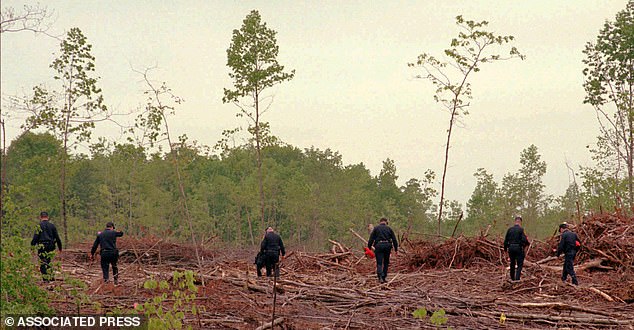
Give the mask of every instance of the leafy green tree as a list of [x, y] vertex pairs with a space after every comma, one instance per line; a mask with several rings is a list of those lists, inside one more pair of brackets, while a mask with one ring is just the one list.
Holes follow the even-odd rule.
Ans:
[[591, 210], [596, 210], [600, 211], [607, 210], [612, 210], [617, 204], [619, 196], [617, 192], [627, 188], [625, 186], [626, 182], [617, 179], [613, 176], [608, 175], [602, 170], [595, 168], [584, 167], [581, 171], [582, 182], [580, 195], [586, 209]]
[[[615, 171], [614, 175], [618, 179], [625, 177], [627, 181], [627, 197], [630, 207], [634, 207], [634, 46], [634, 1], [629, 1], [625, 9], [617, 14], [614, 21], [607, 21], [597, 37], [596, 41], [587, 43], [584, 52], [586, 58], [582, 61], [585, 65], [583, 72], [585, 79], [583, 84], [586, 94], [584, 102], [593, 106], [597, 114], [600, 130], [599, 142], [593, 151], [600, 158], [611, 158], [615, 161], [602, 169], [609, 172]], [[627, 173], [621, 173], [624, 165]], [[621, 197], [623, 193], [617, 192]]]
[[[277, 58], [279, 50], [275, 36], [277, 32], [269, 28], [262, 21], [259, 11], [253, 10], [246, 17], [240, 30], [234, 30], [231, 43], [227, 51], [227, 64], [232, 71], [228, 74], [233, 80], [233, 89], [224, 89], [223, 103], [234, 103], [239, 109], [237, 116], [246, 116], [251, 122], [249, 131], [255, 138], [260, 199], [261, 225], [264, 226], [265, 220], [265, 204], [262, 169], [262, 123], [261, 116], [269, 109], [270, 103], [263, 108], [263, 92], [274, 85], [293, 78], [295, 71], [285, 72], [284, 67], [278, 63]], [[244, 105], [239, 102], [244, 98], [248, 99], [248, 104]]]
[[107, 108], [104, 104], [101, 90], [97, 84], [99, 78], [95, 76], [95, 58], [91, 54], [92, 45], [87, 43], [87, 39], [79, 28], [72, 28], [61, 43], [59, 57], [55, 59], [51, 65], [55, 72], [54, 78], [60, 82], [62, 86], [60, 92], [50, 92], [42, 86], [34, 86], [34, 94], [29, 104], [34, 113], [27, 119], [27, 126], [33, 128], [44, 127], [55, 134], [62, 141], [63, 151], [61, 155], [61, 173], [60, 178], [61, 208], [65, 242], [68, 242], [67, 223], [67, 196], [66, 178], [68, 155], [68, 151], [78, 143], [89, 140], [96, 122], [108, 118]]
[[[568, 218], [572, 218], [577, 212], [577, 207], [580, 200], [580, 188], [576, 182], [569, 183], [569, 185], [564, 194], [557, 199], [558, 207], [563, 214]], [[580, 204], [579, 206], [579, 212], [580, 210]]]
[[543, 176], [546, 172], [547, 168], [546, 162], [542, 160], [535, 145], [531, 145], [523, 150], [520, 155], [520, 162], [522, 166], [519, 171], [519, 177], [521, 184], [521, 191], [523, 196], [522, 214], [525, 221], [535, 221], [538, 217], [542, 215], [547, 205], [547, 197], [544, 193], [545, 186], [542, 180]]
[[427, 225], [432, 219], [430, 212], [433, 205], [433, 198], [437, 195], [437, 191], [432, 186], [435, 176], [432, 170], [427, 170], [425, 174], [425, 178], [421, 180], [413, 178], [407, 181], [405, 185], [401, 187], [402, 195], [400, 199], [401, 203], [400, 210], [406, 215], [408, 228], [413, 228], [417, 230], [427, 229]]
[[447, 132], [447, 141], [445, 147], [445, 155], [442, 178], [438, 216], [438, 234], [441, 235], [441, 221], [443, 214], [445, 187], [450, 145], [454, 124], [468, 114], [469, 101], [472, 97], [471, 85], [469, 79], [473, 74], [480, 71], [481, 64], [514, 58], [525, 58], [515, 47], [510, 47], [507, 55], [499, 55], [497, 46], [503, 46], [513, 41], [514, 36], [499, 36], [483, 29], [488, 25], [487, 21], [477, 22], [465, 19], [461, 16], [456, 16], [456, 22], [461, 30], [457, 38], [453, 38], [449, 48], [444, 51], [447, 61], [442, 61], [426, 53], [419, 55], [416, 63], [409, 63], [408, 66], [422, 69], [423, 73], [415, 77], [430, 80], [436, 88], [434, 100], [450, 113], [449, 126]]
[[506, 225], [517, 215], [521, 215], [524, 203], [524, 196], [522, 184], [522, 181], [519, 174], [515, 173], [508, 173], [503, 176], [500, 186], [498, 195], [501, 212], [501, 216], [494, 220], [493, 225], [494, 232], [500, 233], [504, 230]]
[[467, 219], [465, 219], [465, 226], [469, 231], [473, 231], [486, 225], [489, 224], [499, 216], [498, 189], [498, 185], [494, 180], [493, 175], [489, 173], [483, 168], [478, 168], [474, 174], [476, 181], [476, 186], [467, 204]]
[[383, 165], [377, 178], [377, 180], [379, 195], [384, 206], [381, 212], [386, 216], [394, 218], [396, 214], [387, 214], [388, 205], [396, 206], [400, 201], [400, 196], [401, 192], [396, 182], [398, 178], [396, 173], [397, 169], [394, 161], [388, 158], [383, 163]]
[[[11, 202], [7, 201], [5, 209], [7, 217], [2, 219], [2, 234], [9, 233], [20, 235], [27, 235], [32, 234], [33, 227], [36, 223], [35, 218], [40, 211], [47, 210], [53, 219], [59, 216], [59, 164], [58, 160], [62, 151], [60, 141], [50, 134], [44, 133], [40, 134], [25, 132], [12, 142], [8, 149], [6, 166], [8, 187], [7, 197]], [[23, 221], [26, 219], [34, 219], [33, 222]]]

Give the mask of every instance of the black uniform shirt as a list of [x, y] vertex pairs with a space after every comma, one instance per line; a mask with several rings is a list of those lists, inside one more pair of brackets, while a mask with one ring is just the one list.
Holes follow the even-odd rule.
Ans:
[[392, 243], [395, 252], [398, 252], [398, 243], [395, 235], [393, 231], [390, 227], [385, 224], [381, 223], [373, 229], [373, 230], [368, 241], [368, 248], [372, 248], [375, 243], [388, 242]]
[[283, 242], [280, 236], [274, 232], [267, 232], [261, 244], [261, 251], [264, 252], [271, 251], [269, 252], [277, 253], [281, 252], [281, 256], [285, 256], [285, 250]]
[[53, 245], [53, 247], [56, 243], [60, 251], [62, 250], [62, 243], [55, 225], [46, 220], [47, 221], [41, 221], [39, 225], [40, 229], [36, 231], [31, 242], [31, 245], [43, 244], [44, 245]]
[[566, 229], [561, 235], [561, 236], [557, 251], [557, 257], [562, 253], [566, 254], [567, 253], [576, 252], [578, 238], [576, 234]]
[[98, 245], [101, 245], [101, 251], [114, 251], [117, 249], [116, 244], [116, 238], [123, 236], [123, 232], [119, 232], [109, 229], [107, 229], [102, 232], [98, 234], [91, 250], [91, 255], [94, 255], [97, 249]]
[[507, 231], [504, 242], [504, 249], [506, 252], [511, 244], [516, 244], [522, 247], [529, 245], [528, 239], [527, 238], [522, 227], [518, 225], [514, 225], [514, 226], [509, 228]]

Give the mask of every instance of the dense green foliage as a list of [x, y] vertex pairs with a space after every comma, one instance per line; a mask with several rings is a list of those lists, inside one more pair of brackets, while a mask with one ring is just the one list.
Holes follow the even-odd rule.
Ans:
[[[389, 217], [397, 228], [411, 227], [415, 231], [425, 230], [433, 213], [432, 200], [436, 193], [433, 187], [433, 173], [429, 172], [424, 180], [410, 179], [404, 186], [398, 187], [395, 163], [388, 159], [379, 175], [374, 178], [363, 164], [344, 165], [339, 154], [330, 150], [307, 149], [303, 150], [279, 143], [268, 145], [263, 149], [264, 185], [269, 193], [265, 207], [267, 217], [289, 241], [319, 244], [330, 237], [339, 239], [346, 236], [349, 227], [359, 229], [383, 216]], [[69, 221], [73, 239], [90, 237], [108, 220], [114, 221], [124, 230], [133, 234], [155, 234], [170, 232], [175, 237], [185, 238], [187, 233], [180, 211], [178, 183], [168, 154], [147, 154], [144, 148], [128, 144], [101, 145], [93, 147], [93, 156], [75, 155], [69, 158]], [[221, 156], [207, 154], [195, 145], [183, 141], [175, 149], [189, 200], [196, 234], [202, 240], [216, 236], [227, 242], [257, 242], [264, 229], [254, 225], [250, 220], [258, 218], [257, 170], [255, 166], [255, 152], [250, 144], [225, 151]], [[41, 196], [56, 192], [59, 157], [52, 156], [47, 166], [37, 166], [43, 154], [20, 153], [20, 145], [40, 143], [39, 148], [59, 152], [58, 143], [52, 135], [26, 133], [13, 142], [8, 154], [9, 201], [20, 198], [20, 204], [28, 210], [20, 215], [25, 220], [33, 217], [39, 209], [49, 209], [55, 221], [59, 205]], [[44, 190], [30, 190], [34, 182], [40, 182]], [[34, 170], [24, 171], [26, 164], [33, 164]], [[6, 229], [11, 230], [18, 224], [7, 224]]]
[[29, 242], [17, 236], [3, 238], [1, 244], [0, 250], [1, 254], [0, 271], [2, 278], [0, 282], [2, 295], [0, 302], [2, 318], [7, 315], [14, 314], [46, 314], [52, 312], [48, 305], [49, 299], [46, 291], [39, 287], [37, 284], [41, 279], [38, 273], [33, 270], [38, 266], [32, 262], [32, 254]]
[[[375, 223], [379, 217], [386, 216], [399, 233], [430, 233], [437, 210], [434, 200], [437, 196], [435, 174], [428, 170], [424, 179], [410, 179], [400, 185], [394, 160], [386, 159], [379, 174], [374, 177], [363, 164], [343, 164], [341, 155], [336, 152], [312, 148], [304, 150], [278, 142], [263, 148], [264, 187], [268, 192], [265, 207], [266, 216], [288, 242], [318, 247], [331, 238], [353, 243], [348, 227], [360, 231], [369, 223]], [[69, 219], [71, 239], [88, 239], [110, 219], [129, 234], [168, 234], [175, 238], [187, 239], [189, 232], [182, 215], [178, 180], [173, 170], [172, 158], [169, 153], [148, 153], [144, 148], [130, 144], [100, 144], [94, 146], [92, 156], [74, 155], [69, 156]], [[257, 243], [264, 230], [255, 220], [259, 217], [258, 183], [255, 151], [251, 143], [228, 150], [219, 155], [210, 154], [203, 148], [183, 139], [174, 149], [182, 173], [197, 242], [203, 242], [214, 236], [220, 241], [241, 244]], [[477, 185], [466, 207], [467, 214], [458, 226], [457, 233], [474, 234], [493, 224], [493, 233], [501, 233], [515, 214], [522, 214], [530, 233], [540, 236], [551, 234], [552, 225], [576, 215], [576, 202], [591, 203], [595, 197], [580, 186], [557, 198], [545, 195], [542, 177], [546, 171], [546, 164], [541, 160], [536, 146], [531, 145], [521, 152], [517, 173], [507, 173], [499, 183], [483, 168], [476, 172]], [[8, 219], [20, 219], [3, 225], [3, 229], [28, 236], [36, 220], [24, 225], [42, 209], [49, 209], [55, 223], [59, 205], [48, 195], [55, 195], [57, 188], [59, 142], [49, 134], [26, 133], [13, 142], [8, 153]], [[463, 209], [457, 201], [447, 202], [448, 211], [443, 218], [444, 232], [450, 234]], [[25, 152], [25, 146], [31, 146], [42, 152]], [[43, 167], [42, 157], [49, 159]]]

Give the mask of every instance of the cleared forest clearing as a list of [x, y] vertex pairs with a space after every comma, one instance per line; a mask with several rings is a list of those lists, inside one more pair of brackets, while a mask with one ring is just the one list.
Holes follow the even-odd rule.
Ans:
[[[505, 256], [498, 241], [481, 237], [472, 238], [458, 237], [435, 244], [428, 242], [403, 242], [404, 253], [393, 259], [387, 284], [379, 285], [374, 272], [374, 260], [364, 256], [360, 246], [348, 248], [335, 244], [329, 253], [309, 253], [291, 249], [288, 257], [281, 264], [281, 276], [278, 281], [275, 315], [277, 328], [298, 329], [437, 328], [431, 320], [443, 328], [545, 328], [554, 327], [634, 329], [634, 274], [632, 270], [634, 253], [634, 219], [611, 215], [601, 215], [587, 220], [576, 229], [585, 245], [575, 263], [581, 285], [577, 287], [560, 281], [562, 259], [552, 257], [551, 247], [557, 241], [534, 242], [528, 254], [521, 282], [509, 283]], [[197, 314], [185, 313], [185, 323], [195, 328], [254, 329], [271, 322], [273, 307], [273, 279], [255, 277], [254, 251], [225, 249], [201, 250], [203, 268], [200, 272], [192, 247], [168, 242], [158, 237], [126, 238], [120, 240], [120, 285], [102, 284], [99, 263], [90, 264], [87, 257], [88, 243], [64, 251], [58, 258], [65, 273], [86, 283], [85, 295], [91, 303], [76, 304], [70, 295], [52, 302], [59, 313], [71, 314], [80, 309], [81, 313], [134, 312], [135, 303], [140, 304], [163, 292], [171, 294], [163, 303], [169, 307], [172, 291], [143, 288], [147, 279], [171, 280], [174, 271], [193, 270], [197, 273], [198, 294], [193, 302], [201, 311]], [[439, 314], [432, 319], [432, 314], [443, 310], [445, 319]], [[67, 286], [59, 280], [50, 286]], [[428, 316], [421, 318], [421, 308], [425, 308]]]

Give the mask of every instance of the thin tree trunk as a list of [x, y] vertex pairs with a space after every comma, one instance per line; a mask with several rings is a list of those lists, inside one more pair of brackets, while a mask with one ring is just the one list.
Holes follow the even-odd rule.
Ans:
[[445, 183], [446, 176], [448, 163], [448, 159], [450, 144], [450, 140], [455, 117], [457, 109], [455, 104], [453, 110], [452, 110], [447, 137], [446, 149], [445, 150], [445, 155], [441, 185], [441, 191], [439, 208], [438, 219], [438, 228], [437, 228], [439, 237], [441, 234], [441, 223], [443, 208], [444, 201]]
[[462, 81], [456, 91], [452, 90], [454, 94], [454, 98], [452, 102], [452, 106], [446, 145], [445, 156], [441, 186], [441, 193], [438, 217], [438, 235], [441, 236], [441, 224], [443, 205], [444, 199], [445, 181], [448, 163], [448, 157], [450, 145], [450, 140], [454, 122], [457, 112], [463, 105], [459, 105], [459, 103], [462, 90], [466, 83], [468, 76], [480, 61], [480, 56], [483, 50], [486, 45], [480, 47], [476, 56], [472, 64], [464, 74]]
[[629, 136], [629, 140], [627, 144], [628, 149], [627, 158], [627, 186], [629, 194], [628, 200], [630, 205], [630, 210], [634, 205], [634, 184], [633, 179], [634, 173], [633, 162], [632, 162], [634, 151], [634, 127], [632, 111], [634, 110], [630, 107], [628, 112]]
[[261, 223], [261, 227], [265, 226], [265, 211], [263, 183], [262, 168], [261, 149], [260, 140], [259, 113], [259, 95], [257, 91], [255, 93], [255, 126], [256, 142], [257, 166], [259, 186], [260, 205]]
[[7, 159], [6, 154], [6, 142], [5, 123], [2, 119], [2, 112], [0, 108], [0, 128], [2, 131], [2, 149], [0, 152], [0, 222], [1, 224], [4, 214], [4, 200], [5, 192], [4, 194], [6, 183], [6, 163]]
[[190, 232], [193, 246], [194, 244], [195, 254], [199, 268], [202, 269], [202, 265], [199, 253], [199, 248], [196, 242], [191, 216], [189, 210], [182, 177], [179, 166], [176, 151], [173, 146], [166, 116], [164, 112], [166, 107], [161, 104], [160, 97], [161, 93], [152, 85], [147, 76], [147, 70], [143, 75], [146, 83], [151, 89], [154, 94], [158, 107], [157, 107], [160, 111], [165, 129], [165, 133], [174, 165], [178, 181], [180, 196], [183, 202], [184, 211]]
[[[68, 233], [66, 205], [66, 168], [68, 144], [68, 127], [70, 119], [70, 108], [66, 120], [63, 141], [62, 159], [61, 166], [61, 176], [60, 174], [61, 182], [61, 203], [62, 221], [64, 229], [64, 243], [67, 247], [68, 243]], [[70, 99], [69, 95], [69, 104], [72, 104]]]
[[236, 229], [236, 237], [235, 241], [239, 242], [241, 245], [242, 235], [242, 225], [241, 221], [240, 210], [238, 209], [236, 213], [236, 223], [235, 221]]
[[167, 135], [167, 139], [170, 146], [170, 151], [175, 168], [179, 185], [179, 189], [180, 193], [183, 203], [185, 213], [188, 224], [190, 230], [192, 242], [195, 248], [195, 254], [200, 268], [202, 268], [201, 261], [199, 255], [198, 247], [196, 241], [191, 218], [189, 210], [183, 182], [177, 157], [176, 152], [173, 148], [169, 132], [168, 124], [163, 113], [164, 122], [166, 129]]
[[254, 237], [253, 232], [252, 226], [252, 222], [248, 213], [247, 212], [247, 217], [249, 228], [250, 238], [252, 246], [253, 245], [255, 245]]
[[629, 132], [630, 138], [628, 145], [629, 149], [629, 154], [627, 160], [627, 169], [628, 189], [630, 194], [629, 199], [630, 205], [629, 209], [634, 210], [634, 166], [634, 105], [632, 92], [632, 79], [634, 78], [634, 74], [632, 72], [633, 65], [632, 64], [632, 60], [630, 60], [630, 69], [629, 74], [630, 78], [628, 98], [627, 101], [628, 105], [627, 110], [627, 117], [630, 130]]

